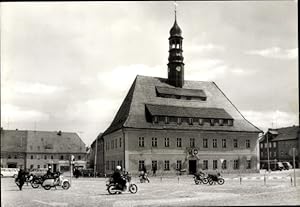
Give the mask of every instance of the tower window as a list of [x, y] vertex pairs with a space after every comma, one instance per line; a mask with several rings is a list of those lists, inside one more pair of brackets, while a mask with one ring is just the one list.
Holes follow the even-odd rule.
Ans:
[[165, 138], [165, 147], [169, 147], [169, 138]]
[[190, 147], [195, 147], [195, 138], [190, 138]]
[[217, 139], [213, 139], [213, 148], [217, 148]]
[[144, 137], [139, 137], [139, 143], [138, 141], [139, 147], [144, 147]]
[[208, 140], [207, 139], [203, 139], [203, 148], [208, 148]]
[[182, 147], [182, 139], [181, 138], [177, 138], [177, 147]]
[[156, 137], [152, 137], [152, 147], [157, 147], [157, 138]]

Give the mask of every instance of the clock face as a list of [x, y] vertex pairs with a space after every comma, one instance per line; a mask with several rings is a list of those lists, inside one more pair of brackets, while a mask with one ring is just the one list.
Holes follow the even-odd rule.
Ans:
[[177, 66], [176, 69], [179, 73], [181, 71], [181, 67], [179, 66]]

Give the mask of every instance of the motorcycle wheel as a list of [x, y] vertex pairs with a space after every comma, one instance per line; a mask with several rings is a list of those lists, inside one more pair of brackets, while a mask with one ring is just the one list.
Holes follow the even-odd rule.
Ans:
[[213, 185], [214, 181], [212, 179], [208, 179], [208, 183], [211, 185]]
[[210, 181], [206, 178], [203, 178], [202, 180], [203, 184], [206, 184]]
[[130, 184], [129, 189], [130, 192], [134, 194], [137, 192], [138, 188], [135, 184]]
[[70, 183], [68, 181], [64, 181], [62, 185], [62, 187], [64, 190], [68, 190], [70, 187]]
[[200, 184], [200, 181], [199, 180], [195, 180], [195, 184], [198, 185]]
[[222, 185], [226, 182], [225, 181], [223, 178], [219, 178], [218, 180], [218, 184], [221, 185]]
[[107, 189], [109, 194], [115, 194], [118, 192], [115, 190], [116, 186], [112, 185], [110, 185], [110, 187], [109, 185]]
[[42, 187], [46, 190], [50, 190], [51, 188], [51, 186], [50, 185], [46, 185]]
[[38, 188], [39, 187], [39, 183], [37, 181], [33, 181], [32, 183], [31, 181], [31, 186], [34, 188]]

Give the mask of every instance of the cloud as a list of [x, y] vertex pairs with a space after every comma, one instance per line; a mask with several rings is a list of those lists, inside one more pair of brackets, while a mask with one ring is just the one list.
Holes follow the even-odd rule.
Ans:
[[223, 51], [226, 49], [222, 46], [217, 45], [210, 43], [203, 45], [195, 45], [187, 46], [185, 50], [185, 51], [192, 52], [196, 53], [201, 52], [218, 51]]
[[117, 91], [124, 90], [128, 90], [130, 86], [133, 82], [136, 75], [155, 76], [159, 77], [163, 77], [167, 75], [166, 74], [167, 69], [160, 66], [157, 66], [151, 67], [147, 65], [141, 64], [131, 64], [133, 65], [118, 66], [110, 71], [106, 72], [99, 72], [97, 76], [99, 81], [101, 81], [106, 87]]
[[247, 51], [246, 54], [255, 55], [257, 55], [269, 58], [287, 59], [296, 59], [298, 56], [298, 48], [290, 49], [284, 49], [277, 47], [271, 47], [273, 48], [269, 48], [260, 50], [255, 50]]
[[234, 69], [230, 69], [230, 71], [233, 75], [242, 76], [246, 76], [254, 74], [258, 71], [254, 70], [250, 70], [249, 68], [249, 70], [241, 68], [232, 68]]
[[[10, 120], [14, 122], [18, 122], [23, 121], [28, 122], [33, 121], [31, 122], [38, 121], [44, 121], [49, 119], [49, 115], [43, 112], [35, 110], [24, 110], [17, 106], [9, 104], [5, 104], [1, 105], [1, 118], [5, 116], [7, 120]], [[2, 118], [1, 121], [2, 123]]]
[[286, 127], [294, 125], [298, 125], [298, 118], [297, 114], [290, 113], [283, 111], [278, 110], [274, 111], [261, 111], [243, 110], [245, 111], [241, 111], [241, 112], [245, 118], [259, 128], [265, 131], [269, 128], [279, 128]]
[[15, 87], [14, 85], [14, 90], [19, 93], [25, 93], [39, 95], [47, 95], [55, 93], [61, 91], [65, 90], [65, 88], [52, 85], [42, 84], [44, 83], [38, 83], [20, 82], [16, 82]]

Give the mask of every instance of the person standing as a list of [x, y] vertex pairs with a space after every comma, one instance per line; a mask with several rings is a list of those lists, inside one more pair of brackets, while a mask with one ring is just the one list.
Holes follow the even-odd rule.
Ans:
[[156, 169], [157, 171], [156, 166], [153, 166], [152, 170], [153, 172], [153, 176], [156, 176]]
[[25, 175], [26, 175], [24, 170], [23, 167], [20, 167], [20, 170], [19, 170], [16, 183], [20, 190], [22, 190], [22, 188], [25, 182]]

